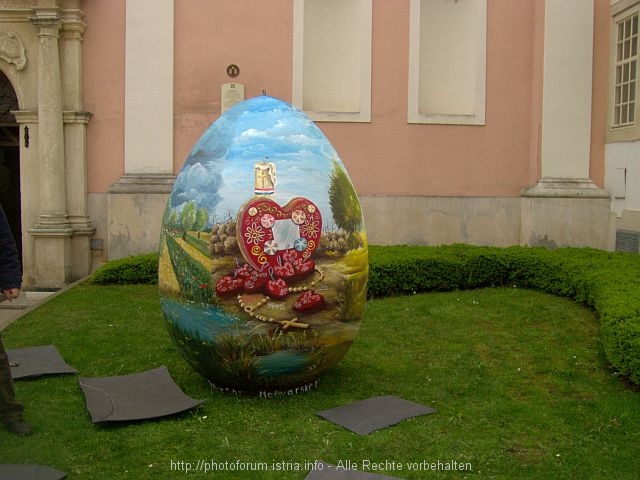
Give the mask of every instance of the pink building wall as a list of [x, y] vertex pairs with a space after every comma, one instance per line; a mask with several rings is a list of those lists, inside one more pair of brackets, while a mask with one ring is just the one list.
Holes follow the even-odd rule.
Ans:
[[[425, 59], [435, 52], [417, 32], [435, 19], [409, 17], [437, 5], [409, 0], [368, 0], [344, 7], [345, 16], [362, 14], [368, 25], [355, 29], [369, 43], [369, 12], [371, 16], [371, 51], [348, 51], [349, 58], [372, 61], [354, 73], [370, 74], [371, 94], [355, 80], [347, 86], [367, 97], [367, 105], [356, 119], [370, 122], [317, 122], [342, 157], [358, 190], [370, 244], [444, 244], [566, 246], [618, 249], [618, 233], [640, 233], [640, 171], [637, 167], [640, 145], [629, 131], [609, 131], [607, 125], [612, 24], [629, 12], [629, 0], [474, 0], [485, 26], [468, 31], [470, 40], [482, 42], [474, 75], [487, 75], [475, 84], [485, 89], [474, 99], [487, 101], [467, 125], [407, 123], [434, 120], [416, 112], [415, 97], [428, 106], [435, 90], [417, 89], [419, 65], [410, 46], [419, 46]], [[24, 0], [1, 3], [6, 25], [24, 41], [30, 67], [19, 71], [10, 60], [2, 65], [20, 101], [15, 124], [31, 135], [31, 147], [20, 144], [20, 202], [16, 214], [22, 217], [23, 264], [29, 283], [49, 288], [83, 276], [104, 261], [156, 250], [168, 193], [193, 145], [220, 114], [222, 84], [231, 82], [245, 84], [248, 99], [265, 92], [287, 101], [299, 97], [302, 54], [325, 66], [347, 58], [327, 57], [312, 38], [305, 53], [293, 43], [300, 40], [305, 16], [325, 13], [293, 0], [43, 0], [52, 10], [37, 8]], [[57, 53], [48, 21], [59, 14], [61, 20]], [[240, 66], [240, 76], [230, 79], [225, 70], [230, 63]], [[472, 15], [468, 9], [459, 9], [448, 14]], [[438, 114], [436, 121], [461, 118]], [[64, 99], [62, 112], [54, 100], [60, 96]], [[328, 89], [344, 88], [336, 81]]]
[[[267, 2], [258, 2], [247, 0], [228, 2], [214, 2], [195, 0], [182, 0], [175, 3], [175, 62], [174, 85], [175, 131], [174, 161], [178, 172], [194, 144], [220, 113], [220, 86], [225, 83], [241, 83], [245, 85], [245, 97], [250, 98], [259, 95], [266, 89], [268, 95], [291, 101], [293, 8], [291, 0], [271, 0]], [[226, 75], [226, 67], [231, 64], [240, 66], [240, 75], [233, 79]]]
[[[361, 195], [495, 196], [516, 195], [528, 184], [529, 137], [532, 79], [531, 53], [533, 46], [532, 10], [534, 2], [514, 2], [507, 0], [490, 0], [488, 6], [486, 126], [420, 125], [407, 123], [408, 48], [409, 42], [409, 1], [374, 2], [373, 21], [372, 124], [319, 124], [343, 158]], [[385, 175], [371, 175], [371, 171]]]
[[[407, 124], [409, 21], [409, 0], [373, 0], [372, 79], [372, 123], [318, 123], [341, 156], [361, 196], [490, 197], [518, 197], [523, 189], [536, 183], [540, 176], [540, 126], [541, 118], [544, 2], [536, 0], [488, 0], [486, 126]], [[180, 0], [174, 3], [174, 173], [178, 172], [193, 145], [220, 113], [220, 85], [229, 82], [244, 83], [247, 98], [260, 94], [264, 88], [268, 94], [290, 102], [292, 87], [292, 45], [293, 1], [289, 0], [213, 2], [201, 0]], [[125, 0], [83, 3], [88, 27], [84, 37], [84, 107], [94, 115], [88, 126], [88, 193], [104, 193], [124, 174], [124, 68]], [[590, 169], [591, 178], [601, 187], [604, 181], [604, 134], [607, 97], [609, 14], [609, 0], [595, 0], [593, 108]], [[226, 66], [232, 63], [239, 65], [241, 74], [233, 80], [226, 75]]]
[[111, 184], [118, 180], [124, 172], [124, 86], [125, 0], [113, 0], [106, 2], [85, 2], [83, 6], [87, 25], [83, 45], [84, 108], [93, 114], [87, 129], [88, 185], [88, 192], [106, 192]]

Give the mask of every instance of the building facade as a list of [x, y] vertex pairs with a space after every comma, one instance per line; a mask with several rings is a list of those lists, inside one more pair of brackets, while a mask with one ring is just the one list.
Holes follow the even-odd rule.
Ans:
[[327, 135], [348, 169], [360, 197], [370, 244], [443, 244], [576, 246], [636, 250], [640, 236], [640, 133], [637, 94], [639, 0], [272, 0], [268, 2], [181, 0], [0, 0], [0, 198], [21, 242], [25, 284], [33, 288], [58, 288], [89, 273], [101, 262], [157, 249], [163, 209], [175, 178], [194, 143], [230, 103], [266, 93], [303, 109]]

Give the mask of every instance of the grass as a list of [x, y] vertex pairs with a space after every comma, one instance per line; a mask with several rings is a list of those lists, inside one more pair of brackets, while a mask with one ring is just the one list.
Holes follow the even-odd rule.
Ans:
[[[320, 379], [318, 388], [297, 396], [272, 398], [240, 397], [211, 392], [205, 380], [188, 367], [165, 332], [155, 286], [95, 286], [80, 284], [20, 319], [2, 334], [7, 349], [54, 343], [66, 361], [87, 377], [131, 374], [166, 364], [176, 383], [191, 397], [208, 399], [203, 405], [185, 413], [159, 420], [109, 425], [92, 425], [76, 375], [16, 381], [16, 391], [36, 432], [30, 437], [20, 439], [0, 430], [0, 463], [38, 463], [67, 471], [69, 479], [184, 478], [187, 462], [228, 462], [233, 465], [260, 462], [282, 467], [280, 471], [199, 473], [191, 471], [186, 478], [257, 479], [304, 479], [309, 469], [305, 463], [317, 460], [362, 469], [365, 461], [380, 463], [383, 469], [372, 472], [408, 479], [441, 478], [537, 479], [542, 478], [636, 478], [640, 467], [640, 395], [609, 370], [598, 337], [598, 323], [593, 313], [566, 299], [509, 287], [385, 298], [368, 301], [361, 332], [343, 362]], [[385, 393], [435, 407], [438, 413], [415, 418], [366, 436], [356, 435], [316, 416], [314, 412]], [[407, 471], [407, 463], [439, 463], [444, 467], [470, 462], [473, 471]]]

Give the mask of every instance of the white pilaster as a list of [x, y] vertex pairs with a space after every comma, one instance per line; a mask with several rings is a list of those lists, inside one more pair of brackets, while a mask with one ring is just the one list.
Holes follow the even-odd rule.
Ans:
[[594, 7], [593, 0], [544, 0], [544, 51], [542, 69], [542, 81], [543, 85], [540, 134], [540, 177], [536, 185], [523, 189], [521, 207], [521, 243], [528, 245], [560, 246], [567, 245], [580, 245], [607, 248], [609, 199], [606, 191], [598, 187], [589, 176], [590, 160], [592, 105]]
[[591, 112], [593, 49], [593, 24], [594, 6], [592, 0], [545, 0], [543, 101], [542, 118], [541, 168], [542, 177], [563, 178], [578, 178], [585, 179], [589, 177], [590, 144], [591, 132]]
[[[124, 175], [110, 187], [108, 202], [108, 221], [107, 258], [114, 259], [133, 253], [144, 253], [157, 249], [163, 211], [175, 177], [173, 173], [173, 146], [174, 0], [126, 0], [125, 81], [125, 144]], [[148, 225], [157, 225], [156, 230]]]
[[589, 178], [592, 108], [594, 3], [590, 0], [544, 0], [544, 23], [543, 88], [541, 122], [540, 157], [541, 177], [536, 185], [524, 190], [523, 195], [529, 197], [606, 197], [606, 193]]

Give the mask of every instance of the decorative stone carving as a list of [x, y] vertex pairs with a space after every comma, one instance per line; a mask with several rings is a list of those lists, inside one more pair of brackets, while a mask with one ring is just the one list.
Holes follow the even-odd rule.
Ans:
[[27, 63], [26, 50], [22, 41], [18, 35], [14, 32], [10, 31], [8, 32], [0, 32], [0, 58], [9, 63], [15, 64], [17, 70], [20, 71], [24, 69]]
[[25, 0], [3, 0], [2, 5], [3, 3], [2, 8], [6, 9], [10, 9], [25, 8], [29, 7], [33, 2]]

